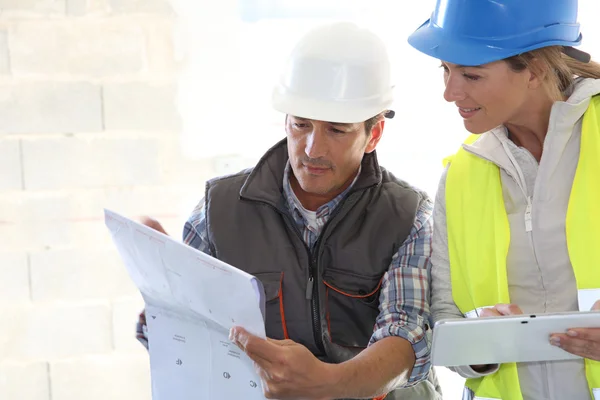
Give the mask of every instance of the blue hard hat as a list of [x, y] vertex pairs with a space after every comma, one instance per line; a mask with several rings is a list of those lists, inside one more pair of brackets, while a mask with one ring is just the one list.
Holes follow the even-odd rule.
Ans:
[[436, 6], [430, 18], [415, 31], [408, 39], [409, 44], [421, 52], [446, 62], [468, 66], [480, 65], [503, 59], [540, 48], [555, 45], [566, 46], [568, 55], [585, 62], [589, 61], [589, 55], [572, 47], [581, 44], [580, 26], [577, 21], [578, 0], [437, 0]]

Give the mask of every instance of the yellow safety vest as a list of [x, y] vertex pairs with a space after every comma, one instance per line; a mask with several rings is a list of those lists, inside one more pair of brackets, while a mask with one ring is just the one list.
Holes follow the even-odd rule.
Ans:
[[[500, 303], [510, 303], [507, 276], [506, 260], [510, 242], [510, 229], [504, 202], [499, 166], [476, 156], [461, 148], [454, 156], [447, 160], [452, 162], [447, 174], [446, 189], [446, 211], [453, 300], [463, 314], [475, 309]], [[578, 289], [600, 289], [600, 215], [600, 95], [592, 99], [583, 119], [580, 155], [569, 201], [566, 222], [566, 231], [568, 251], [575, 275]], [[522, 400], [516, 363], [503, 364], [496, 373], [480, 378], [467, 380], [466, 386], [472, 390], [477, 398], [512, 400]], [[600, 400], [600, 362], [585, 359], [586, 375], [592, 397]], [[472, 143], [478, 135], [471, 135], [466, 143]]]

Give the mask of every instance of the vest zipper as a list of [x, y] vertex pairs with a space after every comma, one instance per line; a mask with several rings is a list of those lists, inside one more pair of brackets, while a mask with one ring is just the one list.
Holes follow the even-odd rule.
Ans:
[[[532, 202], [531, 197], [527, 196], [526, 199], [527, 200], [527, 204], [525, 212], [525, 222], [526, 232], [532, 232]], [[534, 252], [535, 254], [535, 250], [534, 248]], [[536, 259], [537, 261], [537, 256]]]
[[349, 193], [346, 198], [341, 201], [330, 216], [328, 220], [323, 227], [313, 249], [312, 254], [309, 250], [309, 255], [311, 258], [311, 264], [309, 270], [309, 279], [307, 283], [307, 298], [309, 288], [311, 289], [312, 295], [310, 299], [311, 303], [313, 328], [314, 336], [317, 347], [325, 356], [326, 353], [324, 347], [322, 336], [322, 330], [320, 321], [319, 296], [319, 284], [314, 285], [315, 278], [318, 278], [318, 256], [322, 241], [322, 239], [331, 223], [339, 213], [347, 202], [352, 193]]
[[526, 233], [528, 234], [530, 241], [535, 262], [539, 272], [542, 287], [544, 291], [544, 313], [547, 309], [547, 292], [540, 263], [537, 254], [535, 246], [534, 234], [532, 224], [532, 197], [528, 195], [526, 183], [523, 173], [517, 161], [505, 142], [503, 142], [503, 146], [507, 155], [508, 156], [517, 172], [519, 179], [517, 179], [513, 176], [511, 176], [517, 183], [526, 198], [527, 204], [525, 212], [525, 223]]
[[309, 277], [307, 285], [306, 294], [306, 300], [310, 300], [312, 299], [312, 295], [313, 289], [314, 279], [312, 275], [313, 274], [309, 272]]
[[[513, 178], [517, 183], [526, 198], [527, 204], [524, 217], [525, 223], [526, 232], [532, 232], [532, 201], [531, 197], [527, 194], [527, 186], [525, 178], [521, 169], [516, 159], [509, 148], [506, 142], [503, 142], [502, 144], [505, 151], [510, 160], [518, 174], [518, 179]], [[536, 261], [537, 263], [537, 256]]]
[[[324, 347], [322, 336], [322, 332], [320, 318], [318, 284], [314, 286], [314, 279], [318, 268], [316, 255], [311, 255], [311, 263], [309, 271], [309, 279], [307, 287], [307, 295], [310, 288], [312, 294], [310, 297], [312, 314], [312, 318], [314, 338], [317, 346], [324, 355], [326, 354]], [[313, 253], [317, 253], [317, 245], [321, 242], [318, 239]]]
[[[306, 244], [294, 221], [287, 214], [282, 213], [278, 210], [284, 217], [302, 243], [303, 243], [308, 255], [309, 261], [309, 278], [307, 283], [307, 287], [305, 295], [306, 299], [311, 302], [311, 311], [313, 330], [313, 337], [316, 346], [320, 352], [324, 355], [326, 354], [322, 338], [322, 331], [320, 321], [319, 299], [318, 292], [318, 284], [314, 286], [317, 266], [317, 257], [314, 253], [318, 253], [318, 246], [320, 242], [320, 237], [316, 242], [313, 253], [310, 249]], [[320, 233], [322, 234], [328, 224], [327, 222]], [[334, 216], [332, 215], [329, 220]]]
[[309, 278], [307, 282], [306, 299], [311, 301], [311, 305], [313, 332], [315, 344], [318, 350], [326, 357], [325, 349], [322, 337], [322, 331], [320, 321], [318, 282], [315, 286], [314, 281], [318, 274], [318, 256], [321, 240], [330, 224], [341, 210], [351, 196], [355, 191], [351, 191], [337, 206], [322, 229], [318, 239], [314, 246], [314, 251], [312, 252], [305, 242], [292, 217], [271, 204], [263, 201], [256, 201], [270, 207], [280, 214], [292, 229], [303, 244], [309, 257]]

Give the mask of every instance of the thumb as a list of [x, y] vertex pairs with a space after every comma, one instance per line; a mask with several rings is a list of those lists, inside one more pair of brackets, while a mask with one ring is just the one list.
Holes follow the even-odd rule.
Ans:
[[141, 219], [141, 223], [157, 231], [166, 235], [169, 235], [158, 221], [148, 216], [143, 216]]
[[267, 342], [275, 344], [275, 345], [284, 347], [287, 346], [291, 346], [296, 345], [296, 342], [292, 341], [294, 340], [287, 339], [279, 340], [275, 339], [267, 338]]
[[596, 301], [591, 310], [594, 311], [600, 311], [600, 300]]

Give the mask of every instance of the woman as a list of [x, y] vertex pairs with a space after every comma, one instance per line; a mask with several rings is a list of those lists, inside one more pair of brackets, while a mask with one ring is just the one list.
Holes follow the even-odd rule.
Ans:
[[[439, 0], [431, 18], [410, 36], [409, 43], [418, 50], [441, 60], [446, 87], [444, 97], [455, 104], [467, 130], [473, 134], [450, 160], [439, 187], [434, 214], [432, 309], [434, 319], [534, 313], [546, 313], [598, 309], [600, 294], [600, 267], [600, 95], [600, 65], [590, 61], [589, 55], [573, 48], [581, 43], [576, 0]], [[457, 372], [468, 379], [464, 398], [509, 399], [600, 400], [600, 329], [587, 329], [552, 336], [551, 343], [585, 358], [569, 361], [456, 367]], [[577, 295], [585, 290], [588, 300], [579, 302]]]

